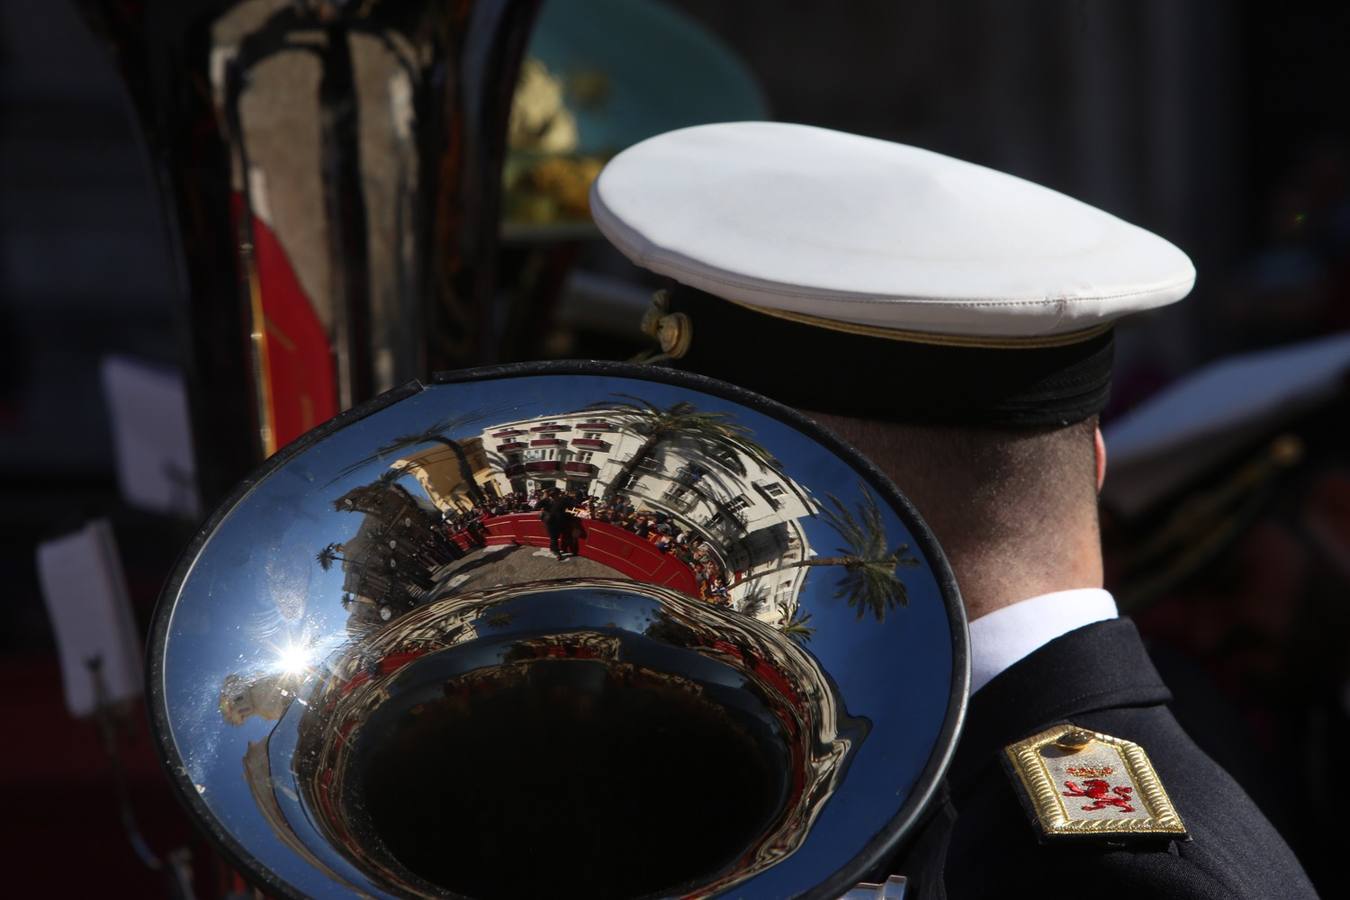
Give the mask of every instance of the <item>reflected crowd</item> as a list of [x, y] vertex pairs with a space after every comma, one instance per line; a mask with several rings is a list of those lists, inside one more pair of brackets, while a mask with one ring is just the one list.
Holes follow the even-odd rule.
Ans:
[[583, 520], [603, 522], [623, 528], [648, 542], [659, 551], [669, 554], [690, 568], [697, 584], [700, 599], [717, 605], [730, 606], [730, 587], [728, 574], [709, 542], [690, 530], [684, 529], [667, 513], [638, 508], [628, 498], [620, 496], [609, 499], [551, 488], [528, 492], [516, 492], [490, 498], [462, 511], [445, 510], [442, 514], [451, 539], [480, 547], [486, 545], [487, 530], [484, 524], [485, 520], [512, 514], [543, 514], [553, 498], [561, 498], [569, 514], [561, 529], [561, 547], [564, 552], [576, 553], [578, 531]]

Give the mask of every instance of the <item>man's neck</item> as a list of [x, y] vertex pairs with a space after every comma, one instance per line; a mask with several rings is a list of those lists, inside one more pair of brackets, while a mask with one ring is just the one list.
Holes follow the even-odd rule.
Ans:
[[1100, 548], [1097, 537], [1094, 533], [1089, 540], [1086, 536], [1073, 548], [1057, 547], [1058, 552], [1036, 552], [1036, 548], [1028, 548], [1018, 555], [982, 552], [963, 553], [959, 547], [947, 553], [970, 621], [1030, 597], [1076, 589], [1102, 588], [1104, 582]]

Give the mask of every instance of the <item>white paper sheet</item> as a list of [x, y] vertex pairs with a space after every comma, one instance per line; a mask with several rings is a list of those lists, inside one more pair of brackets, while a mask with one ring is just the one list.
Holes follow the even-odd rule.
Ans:
[[89, 662], [98, 658], [109, 702], [136, 697], [142, 693], [142, 652], [113, 531], [107, 520], [99, 519], [70, 535], [38, 545], [37, 560], [40, 583], [58, 643], [66, 701], [71, 714], [78, 717], [92, 713], [96, 706], [96, 693]]
[[111, 421], [119, 485], [123, 497], [128, 504], [137, 508], [195, 520], [200, 512], [186, 390], [180, 373], [126, 357], [110, 356], [102, 361], [102, 378]]

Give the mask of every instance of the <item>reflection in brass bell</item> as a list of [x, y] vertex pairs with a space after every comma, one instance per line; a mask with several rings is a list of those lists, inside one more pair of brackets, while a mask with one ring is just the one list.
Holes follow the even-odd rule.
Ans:
[[[161, 752], [182, 796], [253, 878], [286, 896], [713, 896], [837, 898], [889, 857], [931, 798], [950, 758], [967, 697], [966, 630], [955, 583], [932, 536], [896, 488], [799, 414], [726, 384], [661, 368], [582, 362], [521, 365], [448, 374], [380, 397], [279, 452], [212, 518], [175, 574], [157, 612], [151, 642], [151, 704]], [[890, 573], [885, 578], [852, 578], [861, 563]]]

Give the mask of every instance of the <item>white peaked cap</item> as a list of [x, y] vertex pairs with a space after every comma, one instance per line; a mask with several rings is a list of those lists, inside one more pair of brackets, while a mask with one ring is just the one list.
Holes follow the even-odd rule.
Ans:
[[768, 122], [740, 122], [689, 127], [653, 137], [623, 151], [608, 163], [592, 187], [591, 212], [604, 235], [636, 264], [694, 288], [765, 312], [821, 325], [1007, 341], [1011, 345], [1098, 330], [1121, 316], [1170, 304], [1190, 292], [1196, 273], [1187, 255], [1166, 240], [1065, 195], [1010, 175], [911, 146], [808, 126]]

